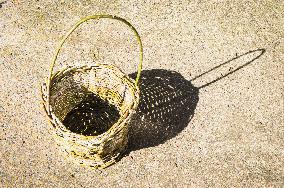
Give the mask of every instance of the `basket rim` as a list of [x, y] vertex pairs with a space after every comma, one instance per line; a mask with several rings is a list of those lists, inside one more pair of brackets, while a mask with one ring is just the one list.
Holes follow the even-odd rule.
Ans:
[[[139, 96], [140, 92], [139, 87], [135, 85], [135, 80], [131, 78], [126, 74], [119, 68], [117, 66], [108, 64], [100, 63], [96, 63], [92, 65], [74, 66], [69, 66], [65, 67], [58, 71], [52, 76], [51, 81], [50, 88], [53, 84], [53, 80], [58, 79], [65, 74], [69, 73], [71, 71], [77, 71], [91, 69], [95, 68], [102, 67], [106, 68], [118, 73], [119, 75], [123, 75], [122, 77], [125, 83], [131, 87], [127, 88], [130, 89], [133, 99], [131, 104], [124, 112], [116, 122], [105, 132], [101, 134], [93, 136], [75, 133], [66, 128], [63, 123], [59, 120], [55, 114], [53, 113], [52, 108], [48, 102], [48, 98], [50, 97], [50, 93], [47, 93], [47, 88], [44, 92], [44, 88], [42, 87], [43, 106], [44, 106], [46, 112], [50, 122], [54, 124], [55, 129], [59, 130], [62, 134], [69, 135], [67, 138], [73, 141], [80, 140], [80, 142], [89, 142], [84, 144], [90, 145], [89, 141], [94, 141], [95, 144], [99, 144], [104, 142], [106, 140], [112, 135], [120, 131], [124, 126], [124, 122], [128, 120], [134, 112], [135, 112], [139, 102]], [[46, 81], [42, 84], [46, 86]]]

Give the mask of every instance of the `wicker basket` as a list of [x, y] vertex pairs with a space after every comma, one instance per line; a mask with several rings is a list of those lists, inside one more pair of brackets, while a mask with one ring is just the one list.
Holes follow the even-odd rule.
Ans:
[[[139, 99], [139, 92], [138, 83], [142, 68], [143, 52], [141, 40], [137, 31], [130, 23], [123, 19], [115, 16], [107, 15], [95, 15], [84, 18], [74, 25], [63, 39], [56, 51], [56, 54], [51, 64], [49, 77], [47, 79], [42, 88], [42, 96], [44, 108], [54, 129], [58, 142], [71, 158], [80, 163], [95, 168], [104, 168], [114, 163], [126, 149], [128, 140], [128, 122], [135, 111], [137, 107]], [[105, 64], [96, 64], [92, 66], [68, 67], [53, 74], [53, 69], [59, 53], [64, 43], [71, 33], [81, 24], [91, 19], [102, 19], [100, 18], [114, 19], [122, 22], [129, 26], [135, 34], [140, 48], [140, 61], [136, 80], [131, 79], [118, 68], [114, 66]]]

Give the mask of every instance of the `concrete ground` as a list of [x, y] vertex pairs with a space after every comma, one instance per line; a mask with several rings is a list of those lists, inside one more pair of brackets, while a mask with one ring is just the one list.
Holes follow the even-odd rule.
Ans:
[[[0, 180], [0, 187], [284, 187], [284, 125], [283, 88], [284, 30], [284, 2], [280, 0], [232, 0], [134, 1], [105, 0], [93, 1], [42, 1], [0, 0]], [[176, 98], [173, 104], [171, 100], [158, 112], [141, 108], [131, 128], [137, 126], [141, 133], [132, 129], [129, 151], [119, 162], [104, 170], [92, 170], [64, 159], [64, 155], [54, 142], [51, 128], [40, 105], [40, 85], [48, 74], [50, 60], [60, 39], [74, 23], [84, 16], [103, 13], [116, 15], [125, 18], [135, 26], [140, 34], [144, 45], [144, 83], [148, 84], [153, 80], [158, 79], [153, 91], [160, 85], [167, 89], [174, 87], [170, 96], [179, 91], [183, 99]], [[64, 65], [81, 64], [96, 62], [106, 62], [117, 65], [128, 74], [134, 73], [138, 60], [138, 49], [132, 34], [124, 25], [111, 20], [103, 20], [99, 22], [90, 21], [77, 30], [65, 46], [59, 59], [58, 69]], [[150, 93], [155, 99], [152, 103], [163, 99], [162, 92]], [[186, 100], [188, 105], [176, 105], [180, 101]], [[144, 101], [144, 105], [152, 105]], [[218, 81], [210, 83], [220, 77]], [[167, 77], [172, 78], [166, 82]]]

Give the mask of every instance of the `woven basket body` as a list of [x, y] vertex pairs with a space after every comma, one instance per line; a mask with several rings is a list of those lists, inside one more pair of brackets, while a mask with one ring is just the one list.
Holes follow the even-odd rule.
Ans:
[[[104, 168], [114, 163], [121, 155], [127, 147], [128, 137], [128, 122], [137, 107], [139, 99], [139, 92], [138, 85], [139, 73], [136, 81], [130, 78], [115, 66], [104, 64], [96, 64], [92, 66], [68, 67], [52, 75], [53, 66], [61, 46], [74, 29], [86, 20], [104, 18], [119, 19], [124, 22], [126, 21], [117, 17], [105, 15], [99, 15], [97, 16], [91, 16], [81, 20], [65, 38], [58, 50], [52, 66], [50, 76], [44, 84], [42, 88], [42, 95], [44, 107], [52, 125], [53, 125], [57, 141], [68, 154], [71, 158], [80, 163], [96, 168]], [[142, 61], [142, 46], [139, 35], [133, 27], [141, 48], [141, 63]], [[141, 71], [142, 65], [140, 62], [139, 66]]]

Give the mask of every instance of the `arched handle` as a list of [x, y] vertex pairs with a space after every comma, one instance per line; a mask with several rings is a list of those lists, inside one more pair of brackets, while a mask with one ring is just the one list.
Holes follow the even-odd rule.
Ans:
[[50, 73], [48, 79], [47, 87], [48, 91], [50, 88], [51, 78], [52, 80], [54, 66], [57, 59], [59, 53], [62, 47], [66, 40], [75, 29], [80, 25], [88, 20], [93, 19], [98, 19], [105, 18], [118, 20], [124, 23], [130, 27], [133, 32], [134, 32], [138, 42], [140, 49], [140, 62], [138, 66], [138, 69], [136, 78], [135, 82], [135, 86], [138, 86], [138, 82], [140, 78], [142, 69], [143, 54], [143, 50], [142, 43], [141, 39], [137, 31], [129, 22], [122, 18], [116, 16], [110, 15], [90, 15], [92, 16], [88, 16], [82, 19], [74, 25], [61, 41], [59, 46], [56, 50], [56, 53], [54, 57], [50, 66]]

